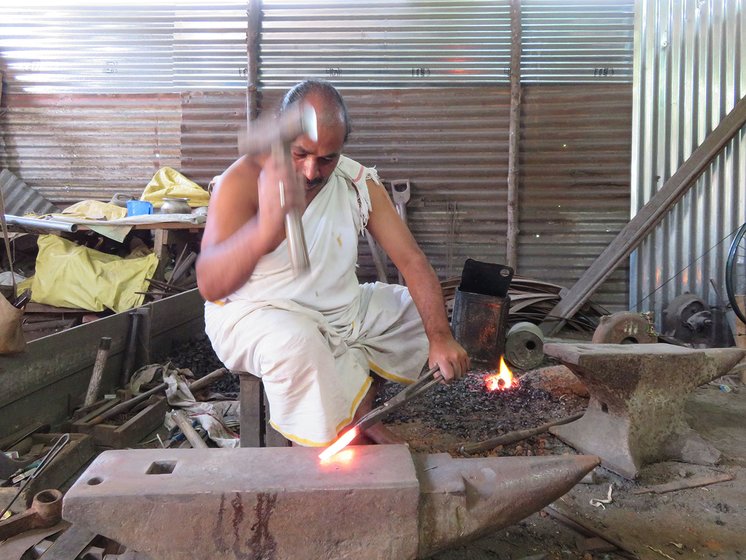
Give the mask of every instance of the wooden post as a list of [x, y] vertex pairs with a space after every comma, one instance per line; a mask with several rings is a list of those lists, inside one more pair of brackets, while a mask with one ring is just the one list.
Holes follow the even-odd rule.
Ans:
[[511, 0], [511, 49], [510, 82], [511, 88], [509, 134], [508, 161], [507, 194], [507, 265], [516, 270], [517, 268], [517, 249], [519, 229], [518, 190], [518, 174], [519, 152], [520, 122], [521, 90], [521, 7], [520, 0]]
[[247, 113], [246, 117], [248, 126], [249, 122], [257, 118], [259, 102], [258, 98], [259, 94], [258, 88], [260, 53], [260, 39], [262, 14], [261, 9], [261, 0], [250, 0], [248, 11], [247, 44]]
[[84, 406], [89, 406], [95, 402], [98, 398], [100, 391], [103, 374], [108, 358], [111, 346], [112, 339], [109, 337], [102, 337], [100, 340], [91, 378], [88, 387], [84, 402]]

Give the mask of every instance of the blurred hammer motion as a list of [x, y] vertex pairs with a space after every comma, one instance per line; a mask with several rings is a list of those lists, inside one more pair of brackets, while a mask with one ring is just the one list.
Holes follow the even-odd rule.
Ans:
[[[238, 141], [239, 155], [252, 155], [270, 152], [274, 160], [281, 166], [285, 167], [288, 180], [296, 181], [296, 175], [292, 165], [290, 146], [295, 139], [304, 134], [314, 141], [318, 140], [316, 112], [311, 105], [304, 103], [294, 103], [286, 108], [279, 116], [271, 115], [263, 116], [249, 123], [248, 130], [240, 130]], [[285, 216], [286, 237], [292, 268], [296, 276], [307, 272], [310, 267], [308, 252], [301, 220], [302, 212], [296, 207], [289, 207]], [[284, 182], [279, 182], [281, 202], [284, 208], [286, 195]]]

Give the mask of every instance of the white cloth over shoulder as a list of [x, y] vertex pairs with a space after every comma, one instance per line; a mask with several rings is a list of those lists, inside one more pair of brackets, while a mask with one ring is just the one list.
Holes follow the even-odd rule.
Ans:
[[427, 358], [428, 346], [421, 320], [407, 289], [401, 286], [376, 283], [360, 285], [355, 274], [358, 237], [366, 225], [371, 206], [366, 181], [370, 178], [377, 180], [376, 172], [342, 156], [337, 167], [327, 183], [309, 205], [302, 217], [311, 266], [309, 274], [296, 278], [293, 274], [285, 242], [260, 260], [250, 280], [221, 304], [207, 302], [205, 309], [206, 331], [219, 358], [231, 369], [247, 371], [261, 377], [270, 405], [272, 426], [288, 438], [303, 445], [326, 446], [349, 423], [370, 385], [369, 368], [389, 379], [404, 383], [415, 380]]

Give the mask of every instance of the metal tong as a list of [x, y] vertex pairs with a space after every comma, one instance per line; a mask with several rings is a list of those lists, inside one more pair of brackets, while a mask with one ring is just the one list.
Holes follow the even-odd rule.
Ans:
[[354, 427], [361, 431], [366, 429], [377, 423], [412, 399], [429, 389], [436, 384], [440, 383], [442, 379], [438, 365], [436, 365], [414, 383], [406, 387], [396, 395], [371, 411], [359, 420]]

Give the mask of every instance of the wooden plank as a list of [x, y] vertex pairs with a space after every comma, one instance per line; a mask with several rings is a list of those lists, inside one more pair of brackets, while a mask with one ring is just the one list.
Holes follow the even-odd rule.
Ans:
[[567, 319], [572, 317], [615, 269], [642, 241], [647, 235], [665, 216], [668, 212], [689, 190], [696, 180], [707, 168], [711, 162], [746, 123], [746, 97], [742, 97], [734, 108], [705, 139], [702, 143], [657, 192], [637, 213], [606, 248], [548, 315], [551, 319], [542, 323], [542, 330], [550, 336], [559, 331]]
[[239, 374], [240, 386], [240, 447], [261, 447], [261, 408], [260, 404], [262, 399], [261, 382], [258, 378], [246, 372], [233, 372]]
[[[94, 363], [99, 340], [103, 335], [112, 338], [110, 358], [124, 351], [128, 319], [126, 313], [111, 316], [33, 341], [28, 344], [25, 352], [17, 355], [0, 356], [0, 384], [3, 388], [0, 398], [0, 410], [5, 406], [28, 395], [46, 385], [59, 381], [86, 369], [90, 373]], [[105, 372], [112, 372], [114, 361], [106, 366]]]

